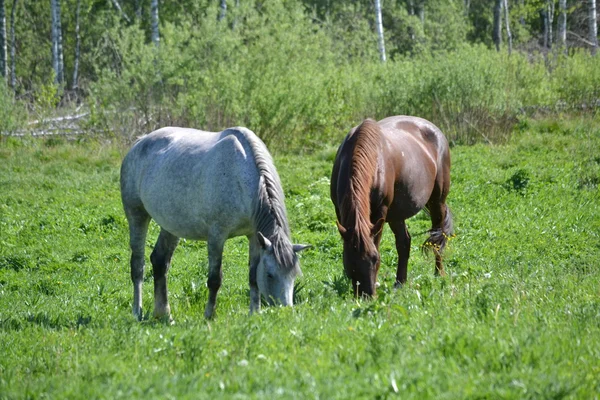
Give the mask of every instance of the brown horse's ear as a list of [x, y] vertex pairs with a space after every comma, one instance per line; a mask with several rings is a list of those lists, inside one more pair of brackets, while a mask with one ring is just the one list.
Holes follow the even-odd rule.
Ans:
[[371, 229], [371, 234], [372, 236], [376, 236], [381, 233], [382, 230], [385, 222], [385, 220], [384, 218], [380, 218]]
[[347, 229], [342, 226], [339, 221], [336, 220], [337, 227], [339, 232], [343, 239], [346, 239], [346, 236], [348, 232]]

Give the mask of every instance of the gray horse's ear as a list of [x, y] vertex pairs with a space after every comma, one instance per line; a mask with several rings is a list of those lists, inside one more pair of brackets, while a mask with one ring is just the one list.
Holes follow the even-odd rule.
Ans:
[[270, 240], [263, 236], [264, 235], [260, 232], [257, 232], [257, 238], [260, 245], [263, 250], [268, 251], [272, 251], [272, 244]]
[[300, 244], [294, 244], [293, 246], [293, 250], [296, 254], [297, 253], [306, 249], [312, 248], [312, 245]]

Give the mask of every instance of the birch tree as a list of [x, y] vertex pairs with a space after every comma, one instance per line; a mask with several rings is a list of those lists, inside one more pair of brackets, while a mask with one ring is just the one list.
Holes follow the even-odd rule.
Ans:
[[596, 4], [596, 0], [589, 0], [588, 14], [589, 34], [589, 39], [591, 46], [591, 51], [594, 56], [597, 51], [598, 47], [597, 28]]
[[52, 32], [52, 62], [55, 75], [55, 83], [62, 83], [64, 79], [63, 68], [62, 42], [61, 23], [61, 19], [60, 0], [51, 0]]
[[126, 13], [123, 10], [118, 0], [112, 0], [112, 2], [115, 8], [118, 10], [122, 17], [128, 23], [130, 23], [130, 20]]
[[384, 40], [384, 35], [382, 21], [381, 0], [375, 0], [376, 27], [378, 36], [378, 43], [381, 61], [384, 62], [386, 61], [386, 56]]
[[566, 40], [567, 30], [567, 0], [559, 0], [559, 13], [557, 27], [557, 38], [558, 46], [566, 52], [567, 48]]
[[5, 2], [4, 0], [0, 0], [0, 72], [3, 78], [7, 78], [7, 68], [8, 64], [7, 49], [6, 23], [6, 15]]
[[226, 0], [221, 0], [220, 3], [220, 11], [218, 19], [219, 21], [223, 20], [226, 16], [227, 9], [227, 5]]
[[158, 0], [151, 0], [151, 38], [153, 43], [158, 47], [160, 39], [159, 32], [159, 7]]
[[75, 51], [75, 58], [74, 63], [73, 76], [72, 89], [78, 88], [78, 80], [80, 53], [80, 14], [81, 0], [77, 0], [76, 11], [76, 19], [75, 34], [76, 38]]
[[510, 27], [510, 18], [508, 4], [508, 0], [503, 0], [503, 4], [505, 13], [505, 19], [507, 36], [508, 50], [508, 51], [509, 56], [512, 52], [512, 35]]
[[11, 54], [11, 77], [10, 84], [12, 89], [14, 90], [16, 85], [16, 52], [15, 29], [15, 14], [18, 0], [13, 0], [13, 5], [11, 11], [10, 31], [11, 43], [10, 56]]
[[555, 5], [554, 0], [547, 0], [546, 6], [547, 10], [546, 12], [547, 20], [547, 33], [548, 37], [547, 44], [547, 48], [552, 48], [553, 38], [553, 30], [552, 30], [554, 18]]

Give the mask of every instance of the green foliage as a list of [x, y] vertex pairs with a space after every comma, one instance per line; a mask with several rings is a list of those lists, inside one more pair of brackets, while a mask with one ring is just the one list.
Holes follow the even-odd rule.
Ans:
[[[282, 179], [294, 242], [310, 243], [315, 247], [301, 254], [302, 277], [297, 280], [295, 308], [265, 308], [259, 315], [248, 316], [247, 239], [239, 238], [227, 242], [224, 257], [224, 278], [215, 320], [205, 321], [202, 313], [208, 294], [204, 283], [207, 275], [206, 245], [182, 239], [169, 272], [170, 300], [176, 324], [171, 326], [149, 319], [139, 323], [131, 315], [131, 289], [127, 224], [121, 208], [118, 184], [119, 164], [125, 150], [107, 142], [7, 138], [0, 146], [0, 369], [0, 398], [149, 398], [230, 398], [234, 397], [305, 398], [484, 398], [593, 398], [600, 388], [600, 303], [598, 296], [600, 233], [599, 169], [600, 122], [597, 118], [523, 119], [514, 136], [502, 145], [454, 146], [450, 203], [455, 219], [457, 236], [450, 244], [445, 259], [447, 278], [434, 278], [434, 260], [417, 251], [430, 222], [423, 213], [407, 221], [413, 240], [407, 285], [398, 291], [393, 288], [396, 258], [393, 236], [386, 227], [382, 241], [378, 297], [370, 301], [353, 299], [341, 263], [342, 246], [328, 192], [333, 149], [327, 148], [314, 155], [276, 155], [275, 161]], [[148, 260], [143, 307], [151, 315], [153, 294], [151, 268]], [[146, 259], [159, 232], [155, 224], [150, 225]]]
[[[243, 124], [258, 133], [271, 148], [290, 152], [309, 151], [337, 144], [344, 133], [366, 117], [381, 118], [395, 114], [411, 114], [430, 119], [445, 131], [453, 143], [502, 142], [510, 136], [514, 125], [525, 116], [541, 111], [597, 112], [600, 82], [595, 58], [572, 49], [569, 56], [513, 50], [512, 56], [490, 49], [491, 4], [480, 1], [431, 2], [394, 0], [383, 5], [383, 22], [389, 58], [386, 64], [380, 63], [371, 1], [335, 2], [322, 0], [246, 1], [228, 5], [226, 17], [220, 21], [219, 2], [204, 0], [161, 3], [160, 45], [151, 44], [147, 11], [150, 1], [123, 2], [122, 14], [109, 2], [82, 0], [80, 25], [81, 49], [79, 89], [72, 91], [71, 72], [74, 66], [76, 0], [63, 0], [63, 29], [66, 83], [52, 85], [49, 38], [49, 7], [28, 1], [17, 3], [16, 20], [32, 21], [32, 25], [16, 24], [18, 42], [16, 101], [3, 101], [7, 132], [25, 128], [25, 119], [40, 120], [81, 107], [89, 115], [72, 130], [105, 134], [126, 141], [168, 124], [216, 130]], [[511, 19], [515, 32], [515, 48], [530, 49], [519, 45], [538, 29], [539, 10], [546, 3], [537, 1], [511, 5]], [[30, 115], [11, 117], [16, 110], [30, 110]]]
[[22, 103], [15, 100], [12, 90], [6, 85], [4, 81], [0, 81], [0, 134], [8, 134], [13, 133], [17, 130], [22, 127], [26, 118], [26, 111]]

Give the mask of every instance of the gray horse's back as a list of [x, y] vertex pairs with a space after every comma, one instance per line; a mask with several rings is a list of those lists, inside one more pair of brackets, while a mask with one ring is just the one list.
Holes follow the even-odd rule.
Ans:
[[164, 229], [178, 237], [206, 240], [212, 235], [230, 237], [249, 234], [251, 230], [252, 200], [256, 193], [260, 178], [248, 140], [253, 140], [254, 133], [244, 128], [234, 128], [221, 132], [207, 132], [193, 129], [168, 127], [153, 132], [141, 138], [125, 157], [121, 170], [121, 195], [128, 219], [135, 218], [136, 213], [146, 213]]

